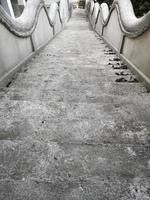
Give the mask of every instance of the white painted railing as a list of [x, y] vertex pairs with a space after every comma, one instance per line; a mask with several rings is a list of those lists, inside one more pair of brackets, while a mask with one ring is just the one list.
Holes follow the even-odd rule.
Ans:
[[143, 80], [149, 91], [150, 89], [150, 12], [149, 12], [141, 18], [137, 18], [134, 13], [132, 4], [130, 0], [114, 0], [113, 4], [109, 12], [108, 5], [105, 3], [101, 4], [95, 3], [91, 0], [87, 6], [87, 12], [91, 23], [94, 30], [110, 45], [127, 64], [139, 77], [142, 81]]
[[12, 18], [6, 13], [4, 9], [0, 6], [0, 86], [6, 85], [12, 77], [20, 68], [20, 67], [24, 65], [29, 58], [49, 41], [55, 37], [64, 27], [64, 26], [69, 19], [71, 15], [72, 11], [72, 3], [67, 0], [61, 0], [57, 3], [51, 3], [49, 11], [48, 11], [46, 6], [43, 0], [28, 0], [25, 8], [22, 14], [19, 18]]

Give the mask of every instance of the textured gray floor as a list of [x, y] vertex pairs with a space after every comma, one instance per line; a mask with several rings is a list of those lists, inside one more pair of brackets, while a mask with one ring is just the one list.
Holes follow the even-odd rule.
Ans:
[[97, 35], [90, 29], [83, 10], [76, 10], [66, 29], [28, 64], [11, 84], [7, 87], [2, 89], [0, 93], [0, 200], [150, 200], [150, 96], [141, 83], [124, 83], [116, 82], [116, 79], [121, 78], [117, 74], [123, 71], [128, 76], [124, 77], [129, 80], [132, 75], [129, 70], [113, 69], [112, 65], [116, 66], [121, 66], [121, 61], [112, 61], [116, 56], [111, 53], [109, 49]]

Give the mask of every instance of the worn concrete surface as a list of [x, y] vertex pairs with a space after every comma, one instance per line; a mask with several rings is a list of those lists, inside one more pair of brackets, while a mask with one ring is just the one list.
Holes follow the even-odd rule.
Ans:
[[[113, 69], [121, 66], [121, 62], [116, 57], [96, 34], [89, 27], [84, 11], [78, 9], [74, 14], [66, 29], [39, 54], [34, 57], [10, 85], [1, 89], [0, 96], [0, 200], [150, 200], [150, 96], [142, 85], [142, 83], [130, 82], [131, 78], [132, 74], [129, 70]], [[115, 82], [122, 77], [117, 74], [124, 74], [124, 78], [130, 81], [128, 82]]]

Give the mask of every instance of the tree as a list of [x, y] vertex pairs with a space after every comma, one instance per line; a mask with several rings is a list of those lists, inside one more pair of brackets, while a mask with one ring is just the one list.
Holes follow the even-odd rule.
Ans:
[[142, 15], [147, 13], [150, 9], [150, 1], [148, 0], [131, 0], [134, 8], [135, 14], [138, 16], [142, 16]]
[[[138, 16], [138, 17], [143, 15], [149, 11], [150, 9], [150, 0], [131, 0], [131, 1], [133, 5], [133, 6], [136, 16]], [[101, 3], [106, 2], [109, 6], [110, 8], [111, 6], [111, 5], [113, 2], [113, 0], [97, 0], [97, 2], [101, 4]]]

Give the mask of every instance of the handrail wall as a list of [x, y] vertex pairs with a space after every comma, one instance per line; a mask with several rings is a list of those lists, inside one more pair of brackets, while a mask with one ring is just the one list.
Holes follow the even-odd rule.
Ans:
[[[130, 0], [114, 0], [110, 12], [107, 4], [103, 2], [100, 6], [92, 0], [91, 0], [87, 7], [87, 11], [92, 27], [117, 53], [126, 63], [138, 76], [144, 83], [148, 90], [150, 90], [150, 32], [150, 12], [149, 12], [141, 18], [137, 18], [134, 13], [133, 7]], [[96, 17], [94, 13], [98, 13]], [[90, 10], [93, 9], [93, 12]], [[94, 2], [94, 7], [93, 5]]]
[[5, 86], [12, 78], [12, 77], [28, 60], [31, 57], [39, 50], [49, 41], [53, 39], [64, 27], [66, 23], [69, 19], [72, 13], [72, 5], [71, 1], [67, 0], [61, 0], [58, 2], [51, 3], [49, 11], [48, 11], [46, 6], [43, 0], [28, 0], [25, 8], [21, 16], [17, 18], [13, 18], [8, 15], [4, 9], [0, 5], [0, 87]]

